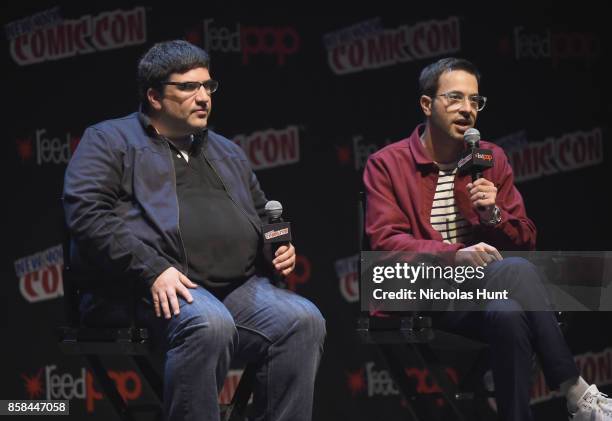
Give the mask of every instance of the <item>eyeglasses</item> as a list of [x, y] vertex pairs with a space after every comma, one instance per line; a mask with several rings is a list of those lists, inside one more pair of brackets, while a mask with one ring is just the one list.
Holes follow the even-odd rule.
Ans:
[[[455, 111], [459, 109], [464, 102], [466, 97], [463, 93], [454, 91], [436, 95], [437, 96], [442, 96], [446, 98], [448, 102], [447, 107], [448, 111]], [[482, 111], [486, 105], [487, 99], [486, 97], [479, 95], [472, 95], [467, 97], [470, 105], [478, 111]]]
[[161, 82], [161, 85], [172, 85], [176, 86], [179, 91], [184, 92], [188, 94], [194, 94], [203, 86], [205, 90], [209, 94], [216, 92], [219, 86], [219, 82], [215, 80], [210, 79], [202, 82], [193, 81], [177, 82], [172, 81], [166, 82]]

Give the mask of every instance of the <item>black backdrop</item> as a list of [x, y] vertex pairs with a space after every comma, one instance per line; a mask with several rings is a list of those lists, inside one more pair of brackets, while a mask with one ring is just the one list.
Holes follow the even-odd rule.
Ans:
[[[135, 111], [137, 104], [135, 77], [137, 58], [155, 42], [183, 37], [208, 49], [212, 59], [211, 75], [221, 83], [214, 96], [211, 127], [245, 147], [268, 198], [283, 202], [286, 217], [292, 221], [299, 261], [288, 287], [316, 302], [327, 320], [328, 336], [316, 390], [315, 419], [407, 419], [404, 408], [387, 370], [373, 348], [359, 345], [352, 334], [356, 311], [357, 201], [364, 159], [378, 148], [409, 135], [422, 118], [418, 105], [417, 78], [422, 66], [443, 56], [454, 55], [471, 59], [482, 71], [481, 93], [490, 99], [477, 124], [484, 138], [501, 144], [510, 157], [530, 216], [537, 226], [539, 250], [609, 250], [610, 216], [609, 192], [610, 81], [607, 60], [610, 51], [609, 28], [603, 15], [584, 5], [583, 12], [550, 10], [535, 16], [529, 4], [508, 11], [496, 5], [482, 9], [425, 5], [405, 13], [318, 18], [299, 13], [281, 15], [258, 13], [230, 4], [234, 13], [214, 14], [203, 7], [109, 2], [104, 6], [22, 2], [3, 12], [3, 75], [5, 149], [3, 155], [4, 203], [7, 238], [2, 256], [2, 361], [0, 399], [72, 397], [73, 418], [109, 419], [110, 404], [101, 398], [82, 361], [63, 356], [56, 347], [52, 329], [62, 322], [60, 197], [66, 163], [86, 126]], [[571, 347], [588, 380], [612, 385], [612, 338], [609, 314], [574, 314], [567, 335]], [[133, 367], [118, 359], [113, 372], [127, 400], [145, 401], [151, 398]], [[541, 420], [563, 417], [562, 402], [537, 386], [534, 390], [534, 407]], [[419, 382], [423, 394], [435, 389], [430, 378], [407, 357], [407, 372]], [[454, 352], [447, 365], [460, 374], [468, 357]], [[431, 420], [445, 417], [446, 409], [433, 400]]]

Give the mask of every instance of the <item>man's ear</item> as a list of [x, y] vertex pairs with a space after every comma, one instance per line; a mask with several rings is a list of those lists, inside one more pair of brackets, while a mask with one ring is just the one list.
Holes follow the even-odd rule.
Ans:
[[159, 111], [162, 107], [161, 101], [162, 97], [162, 96], [161, 92], [156, 89], [152, 88], [148, 88], [146, 93], [147, 99], [149, 103], [151, 108], [157, 111]]
[[420, 100], [420, 105], [425, 116], [430, 117], [432, 113], [432, 110], [433, 102], [432, 98], [426, 95], [421, 95]]

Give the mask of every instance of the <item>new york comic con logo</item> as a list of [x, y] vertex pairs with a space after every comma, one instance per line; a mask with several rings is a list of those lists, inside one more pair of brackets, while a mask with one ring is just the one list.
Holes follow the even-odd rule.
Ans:
[[233, 141], [242, 148], [249, 160], [253, 169], [257, 171], [270, 168], [298, 163], [300, 160], [300, 133], [298, 127], [293, 125], [280, 129], [273, 129], [259, 130], [249, 134], [238, 134], [233, 137]]
[[359, 277], [358, 268], [360, 255], [356, 254], [348, 257], [336, 260], [334, 265], [337, 276], [339, 280], [339, 287], [342, 297], [347, 301], [352, 303], [358, 301], [359, 297]]
[[562, 134], [557, 137], [548, 137], [541, 141], [528, 141], [524, 131], [509, 135], [495, 142], [504, 148], [515, 177], [515, 182], [521, 182], [598, 165], [604, 162], [603, 131], [599, 126], [588, 130], [578, 131]]
[[[90, 371], [81, 367], [76, 375], [66, 372], [60, 372], [54, 363], [43, 367], [33, 374], [21, 374], [24, 386], [28, 399], [63, 400], [85, 400], [87, 413], [93, 413], [96, 408], [96, 401], [102, 400], [104, 395], [96, 389], [93, 376]], [[141, 378], [134, 370], [108, 370], [107, 374], [115, 384], [119, 394], [125, 402], [136, 400], [142, 396], [143, 391]]]
[[[6, 29], [8, 35], [13, 34], [14, 38], [10, 39], [9, 46], [11, 56], [16, 63], [22, 66], [53, 60], [58, 60], [80, 54], [87, 54], [141, 44], [146, 42], [146, 16], [144, 7], [138, 7], [127, 11], [120, 10], [106, 11], [95, 16], [85, 15], [78, 18], [61, 20], [50, 26], [34, 27], [22, 34], [16, 30], [10, 31]], [[21, 22], [14, 22], [15, 26]]]
[[450, 17], [444, 20], [433, 20], [418, 22], [412, 25], [403, 25], [396, 28], [383, 28], [379, 18], [372, 19], [362, 22], [324, 34], [323, 42], [327, 51], [328, 63], [334, 74], [341, 75], [362, 71], [377, 69], [394, 65], [398, 63], [415, 61], [452, 53], [460, 51], [460, 23], [458, 17]]
[[20, 291], [23, 297], [30, 303], [47, 300], [63, 296], [63, 281], [62, 277], [63, 259], [63, 253], [61, 245], [57, 245], [42, 251], [19, 259], [14, 262], [15, 271], [18, 278]]

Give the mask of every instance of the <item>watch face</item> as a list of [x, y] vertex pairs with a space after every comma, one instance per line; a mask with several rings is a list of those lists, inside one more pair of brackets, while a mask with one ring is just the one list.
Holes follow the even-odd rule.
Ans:
[[495, 225], [501, 222], [501, 210], [499, 207], [495, 206], [490, 219], [486, 220], [480, 219], [480, 222], [486, 225]]
[[501, 220], [501, 212], [499, 208], [497, 207], [494, 208], [494, 209], [492, 221], [490, 222], [495, 223], [499, 223]]

